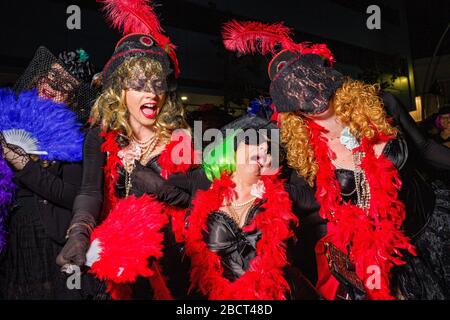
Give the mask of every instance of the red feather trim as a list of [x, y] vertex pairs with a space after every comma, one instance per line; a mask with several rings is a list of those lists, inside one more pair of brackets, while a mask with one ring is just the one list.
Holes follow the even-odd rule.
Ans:
[[[177, 173], [186, 172], [192, 168], [196, 155], [192, 147], [192, 142], [189, 135], [180, 130], [177, 134], [172, 135], [172, 141], [167, 145], [158, 158], [158, 163], [162, 169], [161, 176], [166, 179], [172, 174]], [[117, 182], [118, 176], [118, 166], [123, 166], [121, 159], [117, 156], [120, 149], [116, 141], [118, 133], [114, 131], [106, 132], [100, 134], [105, 140], [101, 147], [101, 151], [108, 154], [106, 164], [104, 168], [105, 178], [105, 202], [104, 206], [107, 208], [114, 208], [118, 200], [114, 188]], [[166, 205], [164, 205], [164, 211], [167, 216], [171, 218], [173, 230], [179, 243], [183, 237], [182, 232], [184, 228], [184, 218], [186, 210]], [[110, 210], [106, 209], [107, 214]]]
[[[172, 300], [174, 299], [169, 290], [166, 284], [166, 282], [160, 270], [160, 266], [155, 262], [151, 265], [151, 269], [154, 275], [148, 278], [150, 284], [154, 291], [153, 300]], [[132, 288], [130, 284], [115, 283], [115, 282], [109, 280], [105, 280], [107, 288], [106, 292], [110, 294], [111, 298], [114, 300], [132, 300]]]
[[122, 32], [123, 35], [127, 35], [136, 33], [150, 35], [162, 49], [166, 51], [173, 63], [175, 77], [178, 77], [180, 72], [179, 63], [175, 51], [176, 47], [171, 43], [170, 38], [163, 34], [163, 29], [151, 3], [151, 0], [96, 0], [100, 3], [104, 5], [103, 9], [106, 13], [107, 19], [112, 27]]
[[180, 243], [184, 241], [185, 220], [187, 209], [181, 209], [177, 207], [173, 206], [166, 205], [164, 211], [165, 213], [170, 219], [172, 227], [172, 232], [174, 233], [176, 242]]
[[240, 22], [235, 20], [232, 20], [224, 24], [222, 34], [224, 45], [227, 50], [234, 51], [244, 54], [253, 54], [258, 53], [264, 55], [269, 53], [274, 54], [278, 45], [283, 50], [287, 50], [297, 52], [303, 54], [316, 54], [324, 58], [332, 64], [336, 61], [333, 54], [325, 44], [311, 44], [307, 42], [296, 44], [291, 37], [293, 31], [282, 23], [268, 24], [259, 22], [249, 21]]
[[104, 138], [104, 142], [101, 147], [101, 152], [107, 153], [107, 159], [105, 167], [103, 169], [105, 177], [105, 182], [104, 191], [106, 200], [104, 204], [104, 216], [108, 214], [115, 206], [118, 200], [116, 196], [115, 190], [114, 186], [116, 185], [118, 177], [118, 166], [123, 166], [122, 162], [118, 155], [120, 148], [117, 143], [116, 140], [118, 134], [114, 130], [109, 132], [101, 132], [100, 136]]
[[157, 262], [153, 262], [151, 269], [153, 273], [153, 276], [149, 277], [149, 280], [150, 284], [154, 291], [153, 299], [156, 300], [174, 300], [174, 299], [168, 287], [167, 286], [166, 281], [161, 271], [161, 268]]
[[[329, 149], [326, 138], [322, 133], [325, 129], [309, 120], [310, 140], [313, 147], [319, 168], [316, 179], [316, 196], [321, 206], [320, 211], [321, 217], [327, 220], [327, 235], [320, 241], [319, 246], [325, 241], [331, 242], [345, 252], [351, 243], [350, 255], [356, 267], [356, 272], [366, 285], [369, 299], [393, 299], [390, 290], [390, 271], [393, 266], [404, 264], [400, 250], [406, 250], [415, 256], [415, 249], [410, 243], [410, 239], [404, 235], [400, 228], [405, 216], [404, 204], [398, 198], [398, 194], [401, 184], [398, 172], [392, 163], [383, 155], [376, 157], [373, 148], [374, 144], [381, 140], [385, 141], [392, 138], [379, 135], [374, 140], [362, 139], [361, 146], [353, 150], [366, 152], [361, 165], [365, 173], [370, 186], [371, 194], [370, 208], [366, 212], [357, 206], [342, 200], [340, 186], [335, 175], [335, 168], [331, 161], [337, 156]], [[324, 297], [334, 299], [337, 287], [337, 281], [329, 272], [323, 253], [323, 248], [317, 247], [319, 274], [318, 287]], [[380, 286], [374, 288], [368, 286], [373, 279], [373, 267], [377, 267], [380, 272], [379, 282]]]
[[109, 214], [106, 220], [92, 232], [91, 241], [98, 240], [101, 248], [100, 259], [92, 265], [91, 270], [97, 277], [103, 280], [110, 280], [116, 283], [123, 283], [134, 282], [139, 275], [146, 277], [152, 276], [153, 273], [148, 264], [148, 259], [153, 258], [158, 259], [162, 257], [163, 242], [163, 234], [161, 230], [168, 222], [167, 216], [162, 213], [163, 205], [149, 196], [143, 196], [139, 198], [132, 196], [118, 201], [117, 205]]
[[157, 161], [159, 165], [162, 169], [161, 175], [164, 179], [168, 179], [169, 176], [175, 173], [185, 173], [189, 171], [194, 163], [194, 151], [192, 147], [192, 142], [191, 137], [182, 130], [178, 130], [173, 133], [171, 138], [171, 142], [167, 144], [165, 148], [161, 153]]
[[223, 175], [221, 179], [214, 181], [210, 189], [205, 191], [199, 191], [194, 198], [190, 216], [188, 218], [189, 226], [186, 232], [186, 239], [185, 246], [187, 255], [191, 257], [191, 289], [197, 288], [210, 299], [226, 300], [231, 299], [243, 300], [272, 299], [281, 300], [286, 299], [285, 295], [289, 290], [288, 284], [283, 275], [283, 269], [287, 264], [285, 241], [293, 235], [291, 226], [298, 223], [297, 217], [291, 213], [291, 201], [284, 188], [283, 182], [274, 176], [264, 176], [263, 180], [266, 191], [264, 196], [267, 201], [261, 207], [265, 209], [257, 215], [251, 225], [245, 227], [244, 231], [260, 230], [262, 234], [261, 239], [257, 242], [256, 257], [251, 261], [249, 270], [233, 283], [223, 277], [223, 269], [219, 256], [208, 249], [203, 237], [203, 232], [207, 230], [206, 222], [209, 214], [220, 208], [224, 200], [230, 198], [233, 194], [233, 182], [229, 176]]
[[131, 300], [132, 296], [132, 289], [130, 284], [119, 284], [109, 280], [105, 280], [106, 286], [106, 292], [110, 295], [112, 300]]

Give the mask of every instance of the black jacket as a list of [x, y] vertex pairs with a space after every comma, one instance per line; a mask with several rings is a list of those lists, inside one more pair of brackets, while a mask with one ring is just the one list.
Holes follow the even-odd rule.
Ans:
[[82, 167], [80, 163], [68, 163], [56, 161], [50, 162], [48, 167], [44, 167], [41, 162], [35, 162], [30, 160], [23, 170], [14, 173], [14, 181], [18, 188], [16, 195], [16, 203], [12, 211], [21, 210], [38, 213], [49, 237], [61, 245], [65, 243], [65, 235], [72, 218], [72, 205], [81, 183]]

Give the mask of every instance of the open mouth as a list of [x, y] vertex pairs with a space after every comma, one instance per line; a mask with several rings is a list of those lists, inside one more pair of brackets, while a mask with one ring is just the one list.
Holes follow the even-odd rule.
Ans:
[[42, 94], [45, 98], [52, 99], [57, 95], [52, 91], [45, 89], [43, 89], [42, 92]]
[[41, 83], [39, 87], [39, 96], [43, 97], [41, 98], [53, 99], [56, 97], [57, 93], [45, 82], [43, 83]]
[[156, 117], [157, 113], [157, 107], [156, 103], [146, 103], [140, 107], [141, 112], [145, 118], [146, 117], [148, 119], [153, 119]]

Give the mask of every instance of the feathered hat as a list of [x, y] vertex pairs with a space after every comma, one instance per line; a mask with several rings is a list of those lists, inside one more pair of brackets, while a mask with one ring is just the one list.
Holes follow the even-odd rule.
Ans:
[[123, 36], [116, 45], [115, 50], [112, 56], [106, 64], [103, 71], [103, 83], [107, 83], [118, 66], [131, 57], [141, 57], [145, 56], [160, 62], [169, 77], [177, 78], [180, 72], [178, 61], [175, 51], [175, 47], [171, 42], [169, 38], [163, 34], [163, 29], [155, 12], [150, 0], [96, 0], [100, 3], [104, 5], [103, 9], [111, 26], [122, 32]]
[[270, 93], [276, 108], [278, 112], [294, 112], [298, 111], [311, 114], [320, 113], [327, 108], [329, 99], [342, 84], [344, 80], [342, 75], [331, 67], [335, 61], [334, 56], [325, 44], [313, 44], [309, 42], [296, 43], [291, 37], [293, 31], [282, 23], [268, 24], [250, 21], [242, 22], [233, 20], [224, 24], [222, 36], [225, 48], [231, 51], [236, 51], [242, 54], [251, 54], [258, 53], [264, 55], [269, 54], [274, 55], [268, 66], [268, 72], [271, 82]]

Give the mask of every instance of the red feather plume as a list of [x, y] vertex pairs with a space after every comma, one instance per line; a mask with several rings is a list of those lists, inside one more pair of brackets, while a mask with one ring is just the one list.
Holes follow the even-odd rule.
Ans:
[[150, 4], [150, 0], [96, 0], [104, 5], [103, 9], [106, 13], [107, 19], [113, 27], [120, 31], [125, 35], [133, 33], [138, 33], [154, 35], [162, 32], [163, 30], [156, 14], [153, 8]]
[[224, 24], [222, 34], [225, 48], [231, 51], [236, 51], [244, 54], [255, 53], [265, 54], [270, 53], [274, 53], [276, 45], [281, 45], [283, 48], [292, 46], [296, 46], [290, 37], [292, 30], [282, 24], [284, 23], [267, 24], [251, 21], [241, 22], [234, 20], [232, 20]]
[[288, 50], [305, 54], [317, 54], [328, 60], [332, 65], [335, 61], [334, 56], [325, 44], [313, 44], [306, 42], [297, 44], [291, 37], [293, 31], [282, 23], [267, 24], [259, 22], [249, 21], [240, 22], [235, 20], [232, 20], [224, 24], [222, 34], [224, 45], [227, 50], [234, 51], [244, 54], [250, 54], [259, 53], [263, 55], [269, 53], [274, 54], [276, 50], [276, 46], [280, 46], [282, 50]]

